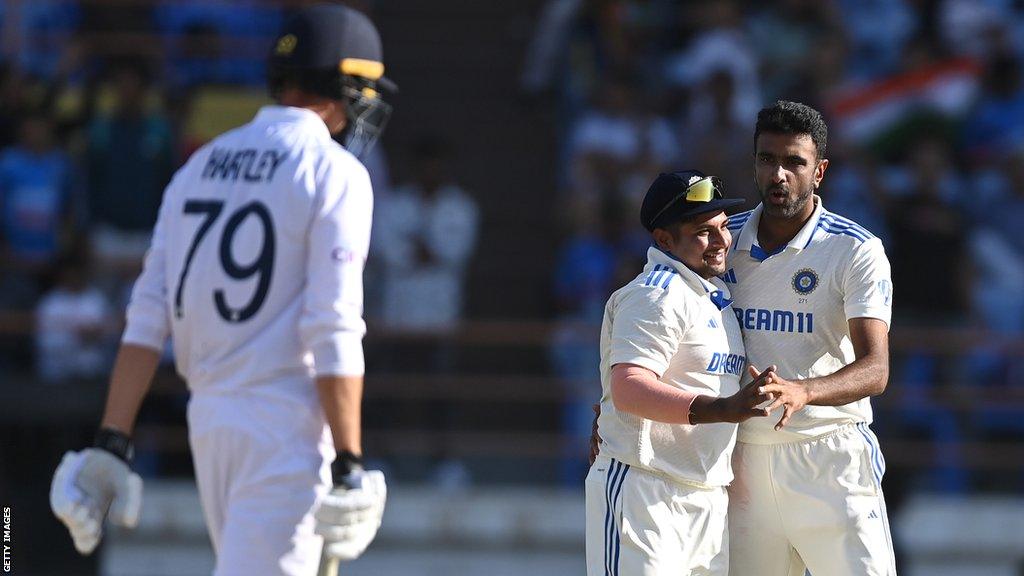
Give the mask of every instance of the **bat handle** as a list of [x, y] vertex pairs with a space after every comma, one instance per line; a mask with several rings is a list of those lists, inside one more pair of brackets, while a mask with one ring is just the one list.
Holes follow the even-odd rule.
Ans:
[[330, 557], [327, 553], [325, 544], [322, 550], [320, 560], [317, 576], [338, 576], [340, 560], [339, 559]]

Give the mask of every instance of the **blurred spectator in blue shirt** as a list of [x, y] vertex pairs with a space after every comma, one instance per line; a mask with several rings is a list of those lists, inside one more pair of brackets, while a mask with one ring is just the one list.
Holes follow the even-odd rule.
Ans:
[[65, 49], [73, 40], [81, 19], [81, 10], [77, 2], [65, 0], [33, 0], [31, 1], [0, 2], [0, 27], [4, 32], [4, 41], [16, 47], [16, 62], [19, 68], [31, 75], [41, 77], [48, 77], [54, 74]]
[[976, 162], [985, 163], [997, 162], [1002, 154], [1024, 145], [1024, 86], [1022, 82], [1020, 60], [1011, 54], [1002, 54], [990, 60], [985, 77], [984, 89], [975, 108], [964, 123], [963, 144], [969, 157]]
[[577, 486], [585, 473], [586, 461], [581, 457], [586, 451], [592, 414], [589, 406], [596, 402], [594, 383], [599, 381], [600, 350], [598, 345], [600, 325], [606, 301], [615, 287], [617, 260], [616, 247], [612, 232], [614, 225], [599, 197], [576, 196], [570, 200], [567, 212], [570, 234], [558, 251], [554, 275], [554, 291], [557, 307], [557, 323], [549, 345], [549, 358], [554, 371], [566, 386], [566, 395], [561, 414], [562, 430], [567, 440], [560, 468], [560, 480], [567, 486]]
[[198, 0], [177, 0], [173, 2], [162, 2], [154, 9], [157, 28], [164, 33], [171, 85], [178, 87], [190, 88], [198, 84], [242, 84], [261, 87], [264, 81], [264, 57], [268, 40], [279, 31], [281, 16], [281, 9], [268, 3], [248, 0], [229, 2], [210, 2]]
[[[53, 145], [53, 122], [44, 113], [32, 112], [21, 118], [18, 144], [0, 152], [0, 311], [28, 313], [33, 309], [40, 292], [40, 286], [62, 244], [62, 240], [74, 221], [73, 165], [64, 153]], [[24, 339], [0, 337], [0, 369], [11, 367], [26, 368], [29, 362], [30, 350]]]
[[1020, 227], [1024, 220], [1024, 147], [1018, 147], [1002, 162], [1002, 174], [1005, 184], [1006, 194], [998, 200], [998, 204], [988, 213], [988, 224], [1011, 244], [1018, 254], [1024, 256], [1024, 236], [1020, 232]]
[[0, 213], [2, 225], [2, 238], [5, 262], [28, 270], [41, 272], [46, 269], [61, 248], [62, 235], [70, 224], [74, 205], [72, 193], [74, 180], [72, 163], [66, 154], [55, 146], [53, 139], [53, 122], [44, 113], [32, 113], [22, 119], [19, 144], [0, 153]]
[[1011, 0], [943, 0], [938, 6], [936, 24], [947, 48], [954, 54], [985, 58], [1003, 50], [1014, 50], [1019, 39], [1013, 39], [1020, 20], [1019, 8], [1013, 5], [1020, 3]]
[[[986, 216], [978, 221], [978, 228], [971, 238], [971, 251], [975, 274], [974, 288], [972, 292], [974, 310], [983, 327], [1014, 338], [1024, 335], [1024, 235], [1020, 235], [1020, 227], [1024, 219], [1024, 149], [1017, 149], [1004, 160], [1000, 170], [991, 176], [990, 186], [998, 190], [991, 199], [978, 199]], [[1024, 385], [1024, 370], [1017, 369], [1019, 379]], [[993, 374], [991, 379], [1005, 381], [1006, 377]], [[1008, 362], [1010, 358], [1001, 358], [998, 363]]]
[[554, 288], [560, 316], [578, 321], [600, 324], [605, 303], [611, 292], [616, 266], [616, 248], [608, 233], [609, 223], [604, 221], [600, 200], [578, 196], [571, 203], [569, 215], [573, 231], [559, 250], [556, 262]]
[[851, 44], [851, 58], [850, 71], [853, 76], [863, 79], [877, 78], [896, 71], [901, 61], [901, 51], [905, 43], [909, 41], [919, 29], [918, 18], [906, 0], [838, 0], [836, 3], [840, 18]]

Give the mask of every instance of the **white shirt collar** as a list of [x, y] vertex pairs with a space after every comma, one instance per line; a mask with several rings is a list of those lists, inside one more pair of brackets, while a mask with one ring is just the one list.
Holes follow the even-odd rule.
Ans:
[[648, 261], [653, 264], [668, 265], [677, 270], [682, 280], [697, 294], [702, 295], [718, 290], [716, 286], [709, 281], [703, 278], [674, 256], [653, 245], [648, 248]]
[[[763, 202], [752, 211], [750, 216], [740, 230], [734, 242], [733, 250], [739, 251], [756, 252], [764, 253], [757, 244], [757, 237], [759, 229], [759, 224], [763, 211]], [[813, 238], [819, 219], [824, 211], [823, 205], [819, 196], [813, 194], [812, 201], [816, 204], [811, 216], [793, 239], [775, 253], [790, 249], [801, 250], [807, 247]]]
[[276, 105], [267, 105], [259, 109], [254, 121], [258, 123], [271, 123], [288, 122], [302, 124], [306, 129], [315, 133], [318, 138], [330, 140], [331, 135], [326, 125], [321, 117], [309, 109], [296, 107]]

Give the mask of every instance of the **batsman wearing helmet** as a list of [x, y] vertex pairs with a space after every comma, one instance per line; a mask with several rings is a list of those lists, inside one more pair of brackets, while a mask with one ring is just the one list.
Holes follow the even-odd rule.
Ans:
[[[87, 555], [98, 545], [106, 517], [118, 524], [134, 526], [141, 506], [142, 482], [131, 470], [133, 427], [168, 336], [172, 340], [177, 369], [192, 391], [188, 409], [189, 438], [204, 515], [217, 558], [215, 575], [313, 575], [322, 553], [328, 563], [358, 557], [377, 534], [386, 498], [383, 474], [362, 469], [360, 412], [363, 384], [362, 274], [370, 237], [372, 194], [368, 173], [356, 158], [376, 141], [391, 111], [378, 92], [395, 88], [383, 75], [381, 43], [374, 25], [364, 15], [339, 5], [307, 7], [292, 15], [271, 47], [267, 83], [276, 104], [262, 108], [250, 123], [221, 135], [195, 153], [174, 177], [165, 192], [150, 248], [127, 310], [127, 323], [112, 375], [105, 409], [94, 446], [66, 454], [54, 476], [50, 500], [55, 514], [68, 526], [77, 549]], [[344, 148], [331, 138], [341, 133]]]

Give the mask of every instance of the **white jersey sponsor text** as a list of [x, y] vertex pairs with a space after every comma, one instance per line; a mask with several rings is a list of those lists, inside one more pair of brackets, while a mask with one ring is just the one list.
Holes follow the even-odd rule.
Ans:
[[[891, 319], [892, 293], [890, 266], [880, 240], [854, 222], [825, 210], [819, 197], [814, 196], [816, 207], [810, 219], [791, 242], [769, 255], [756, 242], [762, 206], [731, 217], [728, 226], [733, 232], [734, 241], [728, 257], [728, 271], [721, 277], [730, 287], [734, 301], [733, 308], [742, 330], [749, 363], [761, 369], [775, 363], [780, 376], [789, 379], [804, 379], [831, 375], [855, 360], [847, 321], [854, 318], [877, 318], [889, 324]], [[739, 426], [739, 441], [762, 444], [793, 441], [827, 434], [848, 423], [872, 421], [869, 398], [841, 406], [808, 406], [795, 414], [782, 431], [772, 429], [779, 419], [774, 416], [747, 420]]]
[[646, 268], [636, 279], [612, 294], [606, 306], [601, 336], [601, 366], [602, 393], [599, 426], [602, 439], [601, 455], [689, 484], [710, 487], [726, 486], [732, 479], [731, 455], [736, 436], [736, 425], [727, 423], [679, 425], [656, 422], [617, 410], [611, 398], [610, 377], [611, 367], [625, 362], [652, 370], [665, 383], [691, 392], [712, 396], [729, 396], [738, 391], [740, 376], [746, 364], [740, 330], [728, 304], [728, 293], [720, 281], [707, 282], [680, 262], [656, 248], [650, 247]]

